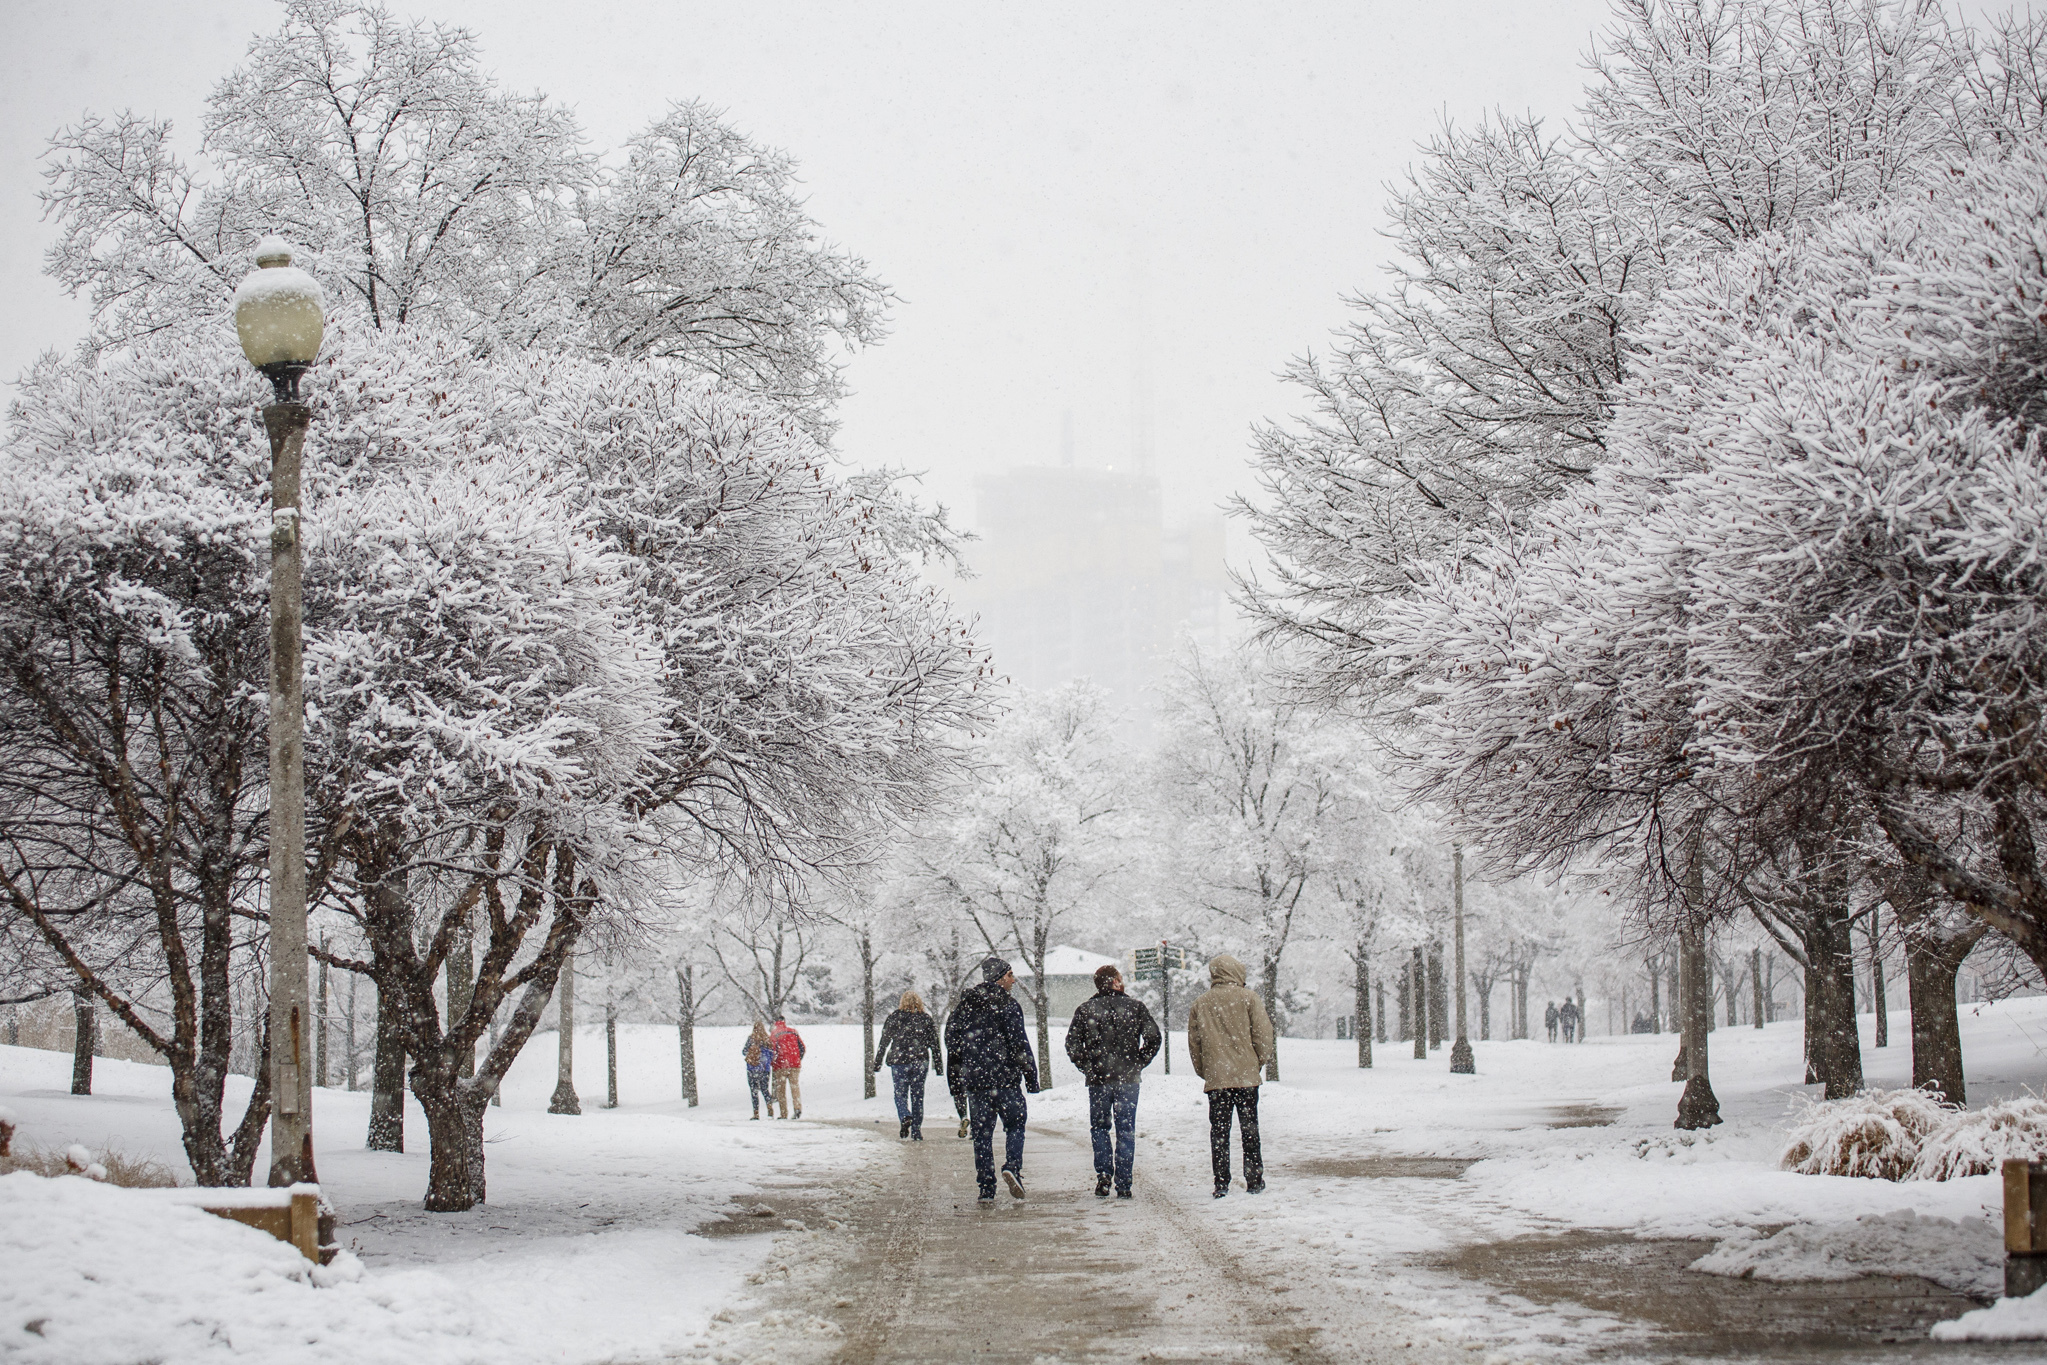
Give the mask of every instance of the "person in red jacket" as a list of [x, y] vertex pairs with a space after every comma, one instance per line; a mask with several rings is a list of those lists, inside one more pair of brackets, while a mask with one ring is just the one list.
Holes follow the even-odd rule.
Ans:
[[772, 1077], [774, 1104], [780, 1107], [779, 1119], [790, 1119], [792, 1102], [795, 1118], [801, 1119], [800, 1072], [805, 1046], [799, 1034], [781, 1018], [777, 1018], [771, 1031], [774, 1053]]

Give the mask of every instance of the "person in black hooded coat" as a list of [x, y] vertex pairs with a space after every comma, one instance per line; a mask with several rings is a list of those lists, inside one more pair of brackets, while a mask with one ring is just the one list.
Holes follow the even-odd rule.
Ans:
[[980, 1200], [985, 1203], [994, 1199], [996, 1178], [992, 1149], [994, 1123], [999, 1116], [1004, 1129], [1005, 1155], [1000, 1174], [1013, 1198], [1025, 1197], [1022, 1167], [1027, 1111], [1024, 1092], [1036, 1093], [1039, 1088], [1037, 1066], [1020, 1006], [1009, 993], [1015, 979], [1007, 962], [992, 956], [981, 962], [982, 983], [962, 993], [947, 1021], [945, 1031], [946, 1071], [950, 1090], [966, 1097]]

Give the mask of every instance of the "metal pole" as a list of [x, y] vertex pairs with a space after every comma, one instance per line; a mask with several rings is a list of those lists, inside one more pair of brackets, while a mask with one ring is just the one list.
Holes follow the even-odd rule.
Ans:
[[1453, 843], [1453, 882], [1455, 997], [1455, 1018], [1456, 1036], [1451, 1056], [1450, 1071], [1454, 1074], [1475, 1074], [1475, 1057], [1468, 1037], [1467, 1020], [1467, 990], [1465, 958], [1464, 906], [1461, 843]]
[[1162, 940], [1160, 952], [1160, 973], [1164, 1019], [1162, 1023], [1164, 1074], [1171, 1075], [1170, 1022], [1170, 969], [1167, 965], [1167, 942]]
[[311, 409], [299, 401], [281, 401], [266, 406], [263, 415], [272, 450], [273, 515], [270, 612], [271, 620], [269, 748], [269, 914], [270, 996], [268, 1017], [272, 1103], [270, 1186], [317, 1182], [311, 1124], [312, 1084], [304, 831], [300, 470]]

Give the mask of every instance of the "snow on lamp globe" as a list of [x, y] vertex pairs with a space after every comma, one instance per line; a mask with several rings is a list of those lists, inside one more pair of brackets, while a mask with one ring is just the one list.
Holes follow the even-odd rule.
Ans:
[[279, 403], [298, 400], [298, 381], [317, 356], [324, 332], [324, 299], [318, 283], [304, 271], [292, 265], [292, 248], [280, 238], [271, 235], [259, 243], [254, 254], [259, 269], [246, 278], [233, 294], [233, 308], [236, 327], [245, 356], [256, 369], [271, 380]]

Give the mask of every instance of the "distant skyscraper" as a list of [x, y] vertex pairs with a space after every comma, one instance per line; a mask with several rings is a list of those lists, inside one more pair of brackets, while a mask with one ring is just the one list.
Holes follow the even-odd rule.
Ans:
[[993, 648], [995, 667], [1019, 685], [1039, 690], [1089, 676], [1141, 724], [1153, 686], [1164, 676], [1176, 636], [1183, 628], [1208, 645], [1221, 634], [1227, 586], [1222, 518], [1211, 514], [1181, 529], [1166, 529], [1158, 480], [1147, 474], [1064, 466], [1015, 468], [977, 482], [979, 543], [969, 553], [978, 576], [955, 589], [959, 599], [982, 617], [982, 639]]

